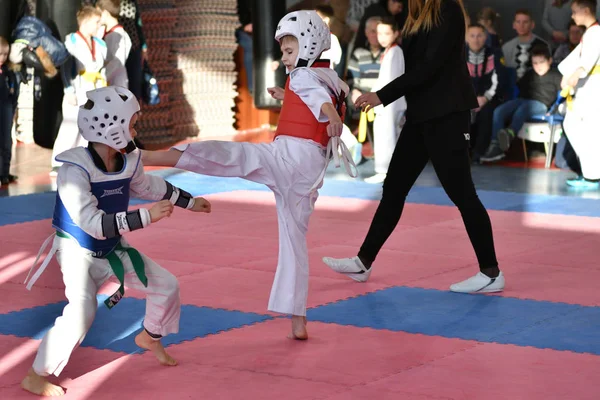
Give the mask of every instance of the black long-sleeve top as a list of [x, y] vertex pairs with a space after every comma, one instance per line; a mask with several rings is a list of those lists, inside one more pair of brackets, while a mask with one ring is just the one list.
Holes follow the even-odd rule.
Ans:
[[238, 0], [237, 3], [238, 15], [242, 28], [248, 24], [252, 23], [252, 11], [251, 0]]
[[405, 95], [407, 103], [407, 121], [417, 123], [444, 116], [454, 112], [465, 111], [478, 107], [478, 105], [465, 60], [465, 22], [461, 7], [455, 0], [443, 0], [440, 23], [428, 32], [422, 31], [404, 38], [402, 45], [405, 57], [406, 72], [376, 93], [385, 106]]

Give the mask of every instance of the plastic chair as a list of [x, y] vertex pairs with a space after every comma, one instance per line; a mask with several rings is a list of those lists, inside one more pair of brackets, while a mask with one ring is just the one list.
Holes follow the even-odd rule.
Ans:
[[544, 143], [546, 153], [545, 168], [550, 168], [555, 144], [558, 143], [563, 132], [562, 127], [562, 123], [565, 117], [559, 113], [559, 106], [566, 99], [558, 93], [557, 98], [547, 114], [533, 115], [530, 120], [526, 122], [518, 133], [518, 137], [522, 139], [525, 160], [527, 161], [527, 153], [525, 141], [527, 140], [539, 143]]

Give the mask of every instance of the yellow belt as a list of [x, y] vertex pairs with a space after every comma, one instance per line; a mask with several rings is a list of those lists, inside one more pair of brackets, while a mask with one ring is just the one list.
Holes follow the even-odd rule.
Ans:
[[361, 111], [358, 130], [358, 141], [363, 144], [366, 138], [367, 128], [367, 122], [373, 122], [375, 117], [374, 109], [372, 107], [368, 112]]
[[88, 72], [84, 70], [79, 73], [80, 76], [85, 80], [89, 82], [94, 84], [96, 88], [103, 87], [107, 86], [107, 82], [106, 80], [100, 72]]
[[[567, 98], [566, 99], [567, 109], [572, 110], [574, 98], [572, 93], [573, 89], [573, 88], [569, 87], [565, 87], [560, 93], [561, 97]], [[590, 72], [589, 75], [595, 75], [600, 74], [600, 65], [596, 65]]]

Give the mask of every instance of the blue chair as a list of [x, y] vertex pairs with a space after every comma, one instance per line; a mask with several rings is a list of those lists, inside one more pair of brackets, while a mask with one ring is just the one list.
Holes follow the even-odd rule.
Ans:
[[564, 120], [564, 116], [559, 113], [559, 105], [564, 102], [565, 98], [561, 96], [559, 91], [557, 98], [548, 113], [534, 116], [522, 127], [517, 136], [522, 139], [524, 154], [527, 162], [527, 151], [525, 142], [526, 140], [539, 143], [544, 143], [546, 155], [545, 168], [550, 168], [555, 144], [559, 141], [563, 133], [562, 124]]

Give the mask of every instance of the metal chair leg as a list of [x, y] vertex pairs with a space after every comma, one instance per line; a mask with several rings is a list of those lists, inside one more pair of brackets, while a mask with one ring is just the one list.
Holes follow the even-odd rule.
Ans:
[[556, 124], [552, 120], [551, 127], [550, 136], [550, 140], [547, 147], [548, 147], [546, 156], [545, 167], [547, 169], [551, 167], [552, 161], [553, 152], [555, 143], [554, 142], [556, 128]]

